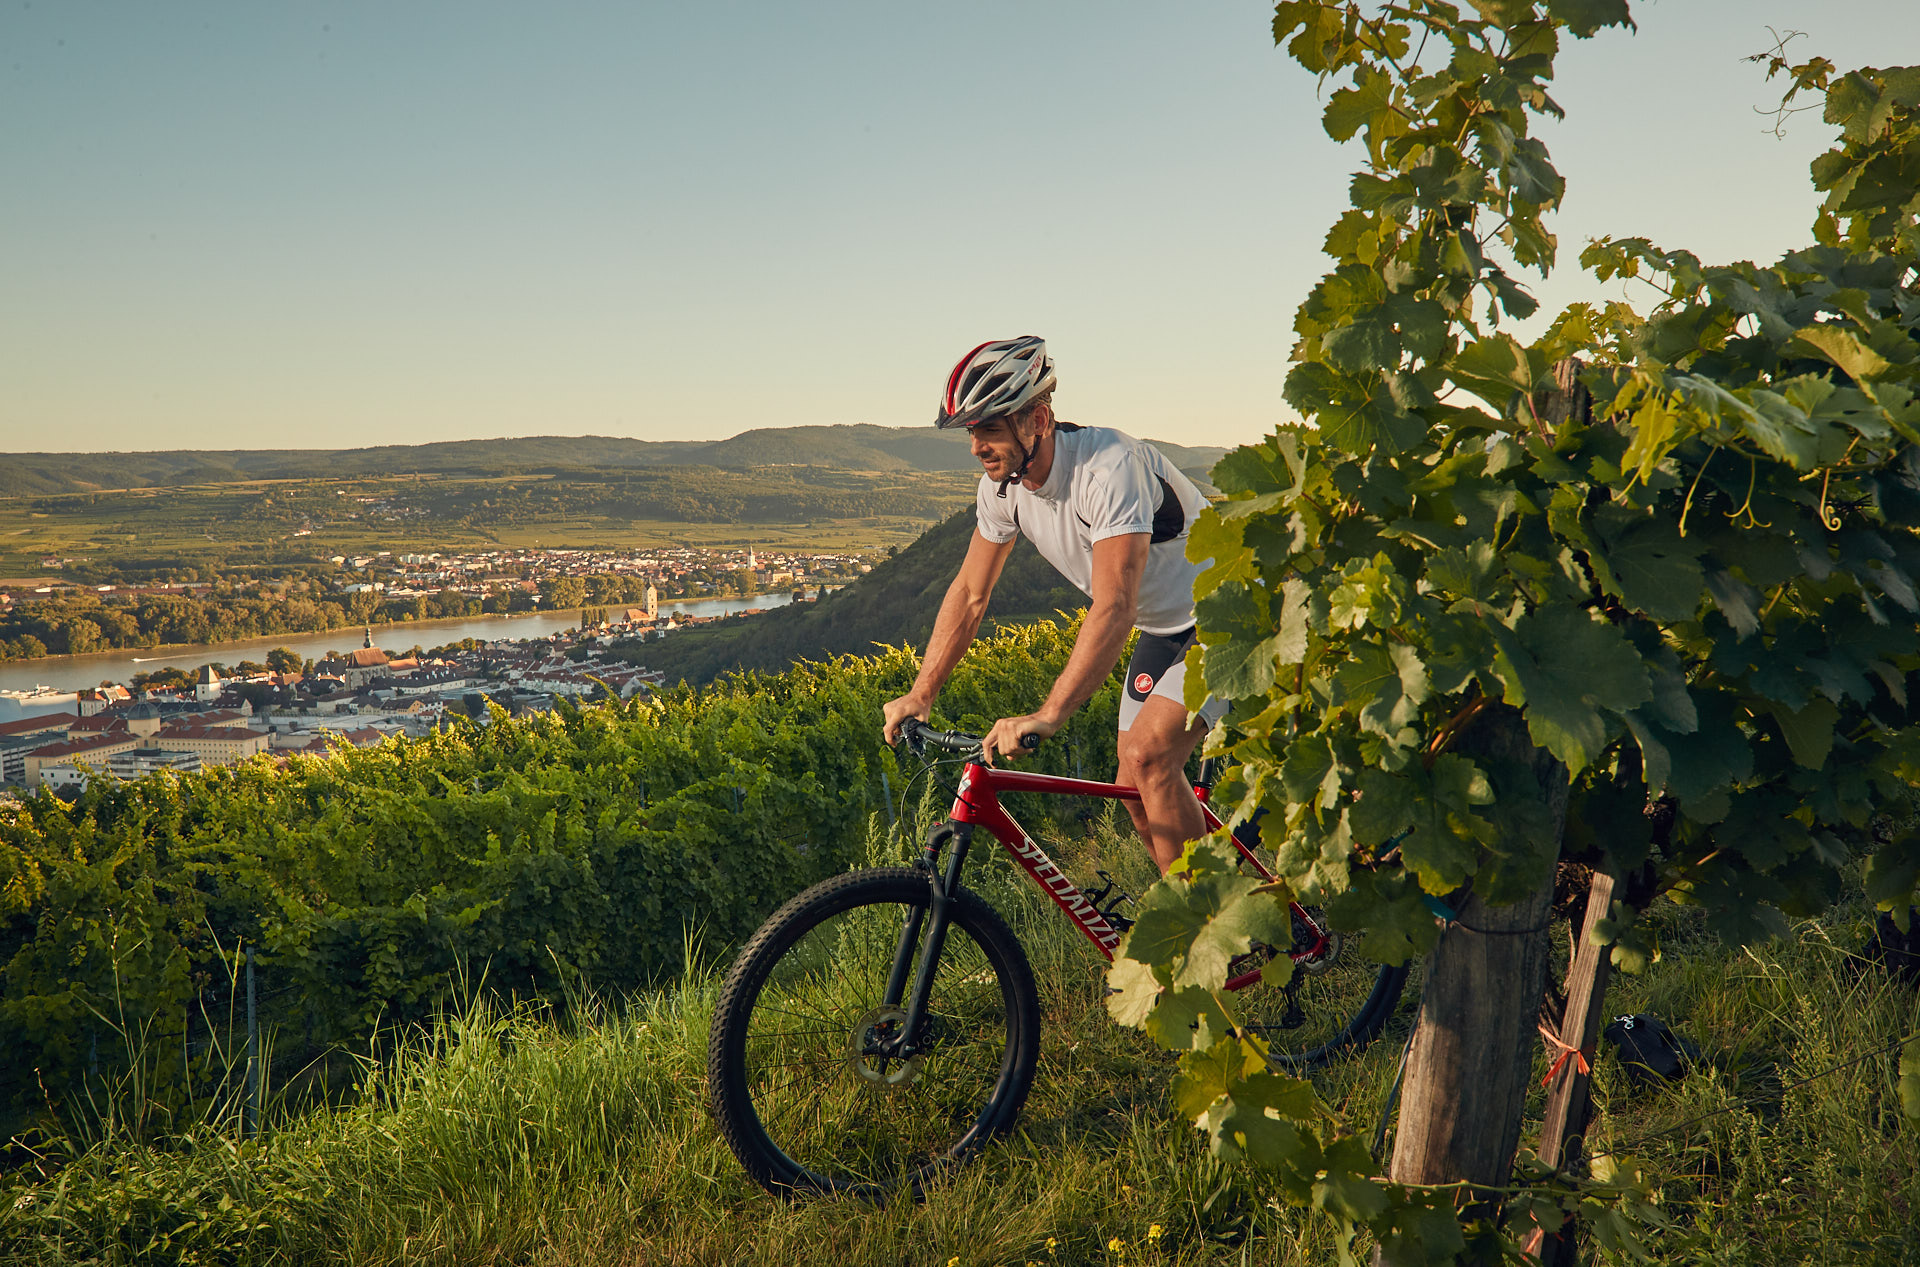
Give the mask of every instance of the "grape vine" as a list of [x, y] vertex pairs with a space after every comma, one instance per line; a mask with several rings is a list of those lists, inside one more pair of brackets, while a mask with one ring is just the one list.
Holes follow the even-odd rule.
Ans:
[[[1291, 1194], [1372, 1235], [1388, 1262], [1452, 1262], [1576, 1214], [1621, 1245], [1652, 1215], [1650, 1186], [1622, 1159], [1603, 1159], [1585, 1183], [1534, 1170], [1460, 1214], [1457, 1190], [1385, 1183], [1363, 1142], [1300, 1082], [1271, 1073], [1222, 989], [1225, 956], [1285, 930], [1275, 903], [1288, 894], [1323, 906], [1392, 963], [1427, 951], [1438, 934], [1431, 903], [1468, 888], [1490, 903], [1517, 901], [1566, 855], [1636, 878], [1638, 892], [1696, 904], [1730, 942], [1760, 941], [1831, 901], [1847, 868], [1862, 867], [1872, 900], [1904, 917], [1920, 877], [1920, 839], [1887, 825], [1920, 775], [1913, 674], [1920, 665], [1920, 345], [1919, 238], [1920, 68], [1856, 70], [1767, 58], [1795, 98], [1817, 93], [1841, 140], [1811, 168], [1824, 200], [1810, 245], [1769, 266], [1717, 265], [1637, 239], [1600, 240], [1580, 256], [1595, 278], [1644, 277], [1662, 293], [1646, 314], [1621, 303], [1571, 305], [1526, 345], [1504, 328], [1536, 312], [1521, 276], [1550, 272], [1558, 247], [1545, 222], [1565, 189], [1530, 121], [1561, 113], [1548, 91], [1561, 39], [1632, 24], [1625, 0], [1476, 0], [1470, 11], [1433, 0], [1379, 6], [1288, 0], [1276, 6], [1274, 37], [1301, 66], [1331, 83], [1322, 121], [1335, 142], [1359, 137], [1366, 159], [1324, 244], [1335, 265], [1299, 307], [1287, 399], [1309, 421], [1229, 454], [1214, 473], [1228, 499], [1195, 524], [1202, 671], [1188, 682], [1234, 703], [1209, 745], [1236, 758], [1238, 775], [1218, 796], [1242, 818], [1264, 808], [1285, 892], [1257, 890], [1214, 841], [1196, 844], [1182, 869], [1151, 892], [1113, 978], [1112, 1011], [1183, 1055], [1178, 1099], [1220, 1151], [1275, 1170]], [[1634, 970], [1657, 952], [1623, 902], [1601, 928], [1617, 965]], [[1467, 741], [1504, 717], [1537, 749], [1527, 770]], [[1570, 785], [1562, 840], [1539, 768]]]

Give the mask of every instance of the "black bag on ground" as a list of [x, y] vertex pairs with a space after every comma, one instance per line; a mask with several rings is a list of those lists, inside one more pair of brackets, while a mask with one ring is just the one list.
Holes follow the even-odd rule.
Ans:
[[1616, 1017], [1603, 1031], [1603, 1036], [1619, 1048], [1619, 1057], [1631, 1083], [1637, 1088], [1655, 1080], [1677, 1081], [1684, 1076], [1687, 1064], [1701, 1059], [1699, 1050], [1693, 1043], [1674, 1032], [1666, 1022], [1648, 1013]]
[[1861, 952], [1864, 959], [1876, 963], [1885, 971], [1908, 984], [1920, 983], [1920, 909], [1909, 913], [1909, 929], [1904, 934], [1900, 931], [1891, 913], [1881, 912], [1877, 917], [1874, 935]]

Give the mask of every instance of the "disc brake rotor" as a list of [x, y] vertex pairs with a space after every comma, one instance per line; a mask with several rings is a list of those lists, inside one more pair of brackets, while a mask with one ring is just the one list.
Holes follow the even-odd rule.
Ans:
[[[1296, 970], [1307, 975], [1313, 975], [1326, 971], [1338, 960], [1344, 947], [1344, 936], [1326, 926], [1324, 912], [1317, 908], [1303, 908], [1325, 939], [1320, 949], [1295, 961]], [[1313, 933], [1296, 915], [1293, 921], [1293, 933], [1296, 946], [1315, 940]]]
[[898, 1007], [878, 1007], [859, 1019], [850, 1031], [847, 1051], [848, 1065], [858, 1080], [872, 1088], [887, 1089], [909, 1085], [919, 1078], [925, 1059], [924, 1052], [903, 1058], [889, 1056], [884, 1053], [898, 1038], [908, 1018], [905, 1010]]

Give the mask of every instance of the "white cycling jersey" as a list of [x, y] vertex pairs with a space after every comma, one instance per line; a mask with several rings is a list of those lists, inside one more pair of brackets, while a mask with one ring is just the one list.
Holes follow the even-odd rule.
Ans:
[[1147, 532], [1151, 539], [1134, 622], [1143, 633], [1166, 635], [1182, 633], [1194, 624], [1193, 584], [1200, 568], [1186, 558], [1185, 543], [1191, 523], [1207, 502], [1196, 486], [1153, 446], [1112, 429], [1060, 424], [1055, 431], [1053, 464], [1043, 485], [1034, 491], [1015, 481], [1001, 498], [999, 482], [982, 475], [977, 496], [976, 527], [987, 540], [1002, 544], [1022, 532], [1066, 579], [1091, 597], [1093, 542], [1115, 536]]

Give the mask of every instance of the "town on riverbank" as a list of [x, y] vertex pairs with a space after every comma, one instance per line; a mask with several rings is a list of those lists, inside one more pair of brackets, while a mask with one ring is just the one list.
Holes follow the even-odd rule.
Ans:
[[[462, 638], [426, 650], [417, 645], [398, 654], [376, 646], [373, 626], [363, 627], [360, 647], [311, 660], [284, 646], [265, 651], [263, 661], [208, 662], [191, 669], [172, 666], [136, 673], [131, 680], [64, 692], [47, 688], [0, 691], [0, 795], [43, 788], [72, 795], [101, 773], [126, 779], [164, 770], [186, 772], [258, 757], [323, 756], [340, 745], [371, 746], [394, 736], [427, 734], [455, 715], [488, 725], [497, 708], [512, 716], [548, 711], [560, 700], [625, 699], [660, 686], [664, 675], [634, 663], [633, 645], [682, 628], [754, 615], [758, 607], [704, 616], [663, 607], [655, 586], [647, 585], [637, 607], [580, 611], [577, 625], [536, 637]], [[777, 602], [810, 601], [810, 596], [779, 592]]]
[[538, 548], [335, 555], [299, 564], [173, 568], [135, 578], [94, 560], [49, 556], [38, 577], [0, 579], [0, 662], [182, 644], [205, 644], [420, 621], [583, 608], [614, 608], [681, 599], [742, 597], [843, 583], [871, 569], [869, 558], [853, 552], [670, 547], [637, 550]]

